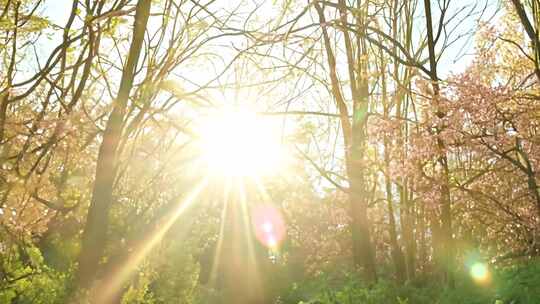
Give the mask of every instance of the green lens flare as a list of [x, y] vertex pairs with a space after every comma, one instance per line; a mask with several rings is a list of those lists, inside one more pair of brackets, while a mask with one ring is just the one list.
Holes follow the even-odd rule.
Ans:
[[470, 270], [470, 273], [474, 280], [479, 281], [484, 281], [487, 279], [488, 275], [488, 270], [487, 266], [483, 263], [478, 262], [474, 264], [473, 264]]

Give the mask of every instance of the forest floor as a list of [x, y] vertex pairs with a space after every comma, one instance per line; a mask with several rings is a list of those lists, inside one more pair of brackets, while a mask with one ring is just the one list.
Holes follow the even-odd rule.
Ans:
[[456, 273], [455, 288], [449, 288], [439, 284], [434, 284], [435, 280], [420, 276], [410, 283], [398, 284], [394, 282], [381, 280], [375, 285], [367, 286], [360, 280], [352, 276], [332, 274], [321, 275], [316, 279], [309, 280], [301, 284], [297, 284], [280, 298], [283, 303], [351, 304], [356, 303], [374, 304], [378, 303], [399, 304], [454, 304], [458, 303], [477, 304], [491, 303], [496, 304], [540, 304], [540, 260], [533, 260], [525, 262], [499, 267], [490, 271], [481, 278], [475, 278], [474, 270], [468, 273]]

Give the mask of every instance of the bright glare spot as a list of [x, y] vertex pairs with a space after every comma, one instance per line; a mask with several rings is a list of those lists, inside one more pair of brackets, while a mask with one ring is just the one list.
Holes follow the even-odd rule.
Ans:
[[273, 228], [273, 226], [271, 222], [266, 222], [263, 224], [263, 228], [264, 232], [268, 233], [272, 232]]
[[273, 125], [263, 117], [258, 116], [255, 112], [223, 110], [202, 121], [200, 133], [204, 160], [214, 174], [221, 174], [227, 176], [265, 175], [273, 172], [281, 166], [285, 154], [280, 139], [279, 125]]
[[273, 248], [275, 248], [277, 246], [277, 242], [275, 238], [273, 236], [269, 236], [267, 241], [268, 245], [268, 247]]
[[488, 269], [486, 265], [483, 263], [478, 262], [474, 264], [473, 264], [470, 270], [470, 273], [473, 279], [478, 282], [483, 282], [487, 280], [489, 275]]
[[253, 228], [254, 228], [255, 236], [260, 243], [272, 250], [276, 250], [282, 242], [286, 236], [286, 227], [284, 219], [278, 209], [271, 205], [260, 205], [255, 207], [251, 211], [251, 216]]

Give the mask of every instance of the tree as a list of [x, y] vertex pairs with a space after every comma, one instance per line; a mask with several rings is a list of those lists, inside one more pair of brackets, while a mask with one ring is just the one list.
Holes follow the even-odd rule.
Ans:
[[[332, 94], [339, 112], [345, 147], [346, 169], [349, 181], [351, 228], [353, 243], [353, 255], [355, 264], [363, 267], [366, 277], [370, 281], [377, 281], [377, 276], [375, 266], [374, 250], [370, 235], [370, 223], [367, 213], [368, 202], [367, 197], [367, 178], [364, 166], [367, 140], [366, 136], [369, 87], [368, 88], [367, 65], [364, 59], [367, 55], [367, 45], [358, 32], [355, 38], [357, 54], [353, 53], [352, 39], [346, 27], [348, 23], [347, 18], [347, 9], [343, 0], [339, 4], [340, 23], [343, 28], [344, 42], [346, 49], [348, 72], [351, 94], [353, 101], [352, 124], [349, 119], [349, 111], [342, 93], [342, 86], [337, 74], [336, 61], [327, 28], [328, 25], [323, 8], [317, 0], [314, 4], [317, 11], [321, 26], [331, 82]], [[365, 24], [361, 13], [354, 17], [358, 24]], [[366, 4], [359, 4], [357, 8], [367, 14]]]
[[107, 232], [109, 211], [110, 208], [117, 165], [117, 151], [122, 137], [123, 123], [126, 115], [128, 99], [133, 85], [137, 65], [141, 51], [145, 32], [150, 12], [151, 0], [142, 0], [137, 2], [133, 33], [133, 38], [122, 74], [119, 90], [105, 129], [96, 164], [96, 173], [92, 195], [91, 204], [88, 211], [88, 215], [83, 235], [81, 254], [79, 258], [78, 281], [79, 288], [90, 288], [94, 281], [100, 259], [104, 253]]
[[531, 47], [532, 55], [527, 57], [533, 62], [534, 66], [534, 73], [540, 82], [540, 37], [539, 33], [540, 23], [540, 18], [538, 17], [540, 13], [540, 3], [538, 0], [534, 0], [530, 1], [530, 15], [532, 15], [532, 21], [527, 12], [526, 7], [521, 1], [515, 0], [511, 0], [512, 4], [518, 16], [522, 26], [531, 42]]

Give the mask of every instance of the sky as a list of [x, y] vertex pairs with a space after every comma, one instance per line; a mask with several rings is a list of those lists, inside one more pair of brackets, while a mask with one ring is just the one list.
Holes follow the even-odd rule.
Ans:
[[[475, 35], [479, 27], [479, 23], [488, 22], [492, 22], [498, 17], [496, 14], [499, 10], [499, 1], [495, 0], [459, 0], [450, 2], [452, 11], [464, 9], [464, 11], [470, 11], [471, 7], [476, 6], [475, 13], [472, 18], [467, 18], [463, 19], [464, 13], [460, 14], [461, 17], [457, 18], [458, 23], [452, 23], [452, 26], [457, 25], [454, 35], [456, 36], [463, 35], [463, 37], [457, 40], [451, 47], [446, 50], [439, 63], [439, 71], [442, 77], [445, 78], [453, 74], [457, 74], [464, 71], [467, 66], [471, 63], [474, 57]], [[478, 13], [485, 6], [485, 11], [481, 14]]]
[[[457, 22], [450, 23], [451, 27], [457, 24], [455, 35], [462, 35], [464, 36], [454, 43], [452, 47], [446, 50], [440, 62], [440, 72], [444, 76], [461, 72], [473, 58], [474, 48], [474, 36], [480, 16], [482, 21], [487, 21], [491, 20], [499, 4], [497, 0], [455, 0], [450, 2], [450, 11], [454, 12], [463, 9], [465, 10], [459, 15], [464, 17], [464, 12], [469, 10], [468, 8], [477, 5], [477, 11], [487, 3], [487, 8], [482, 16], [476, 14], [471, 18], [466, 18]], [[46, 1], [43, 10], [43, 14], [48, 17], [50, 21], [61, 26], [65, 25], [71, 9], [72, 0], [55, 0], [53, 1]], [[276, 14], [274, 1], [266, 1], [262, 0], [257, 2], [262, 3], [265, 17], [272, 19], [269, 13]], [[239, 1], [221, 0], [216, 3], [227, 9], [232, 9], [233, 4]], [[421, 19], [417, 23], [419, 29], [425, 27]], [[437, 12], [437, 6], [433, 4], [433, 10], [436, 15]], [[55, 45], [55, 39], [45, 44]], [[256, 2], [247, 1], [253, 5]], [[419, 13], [424, 14], [421, 10]], [[46, 50], [47, 45], [44, 45]], [[456, 19], [458, 21], [461, 17]]]

